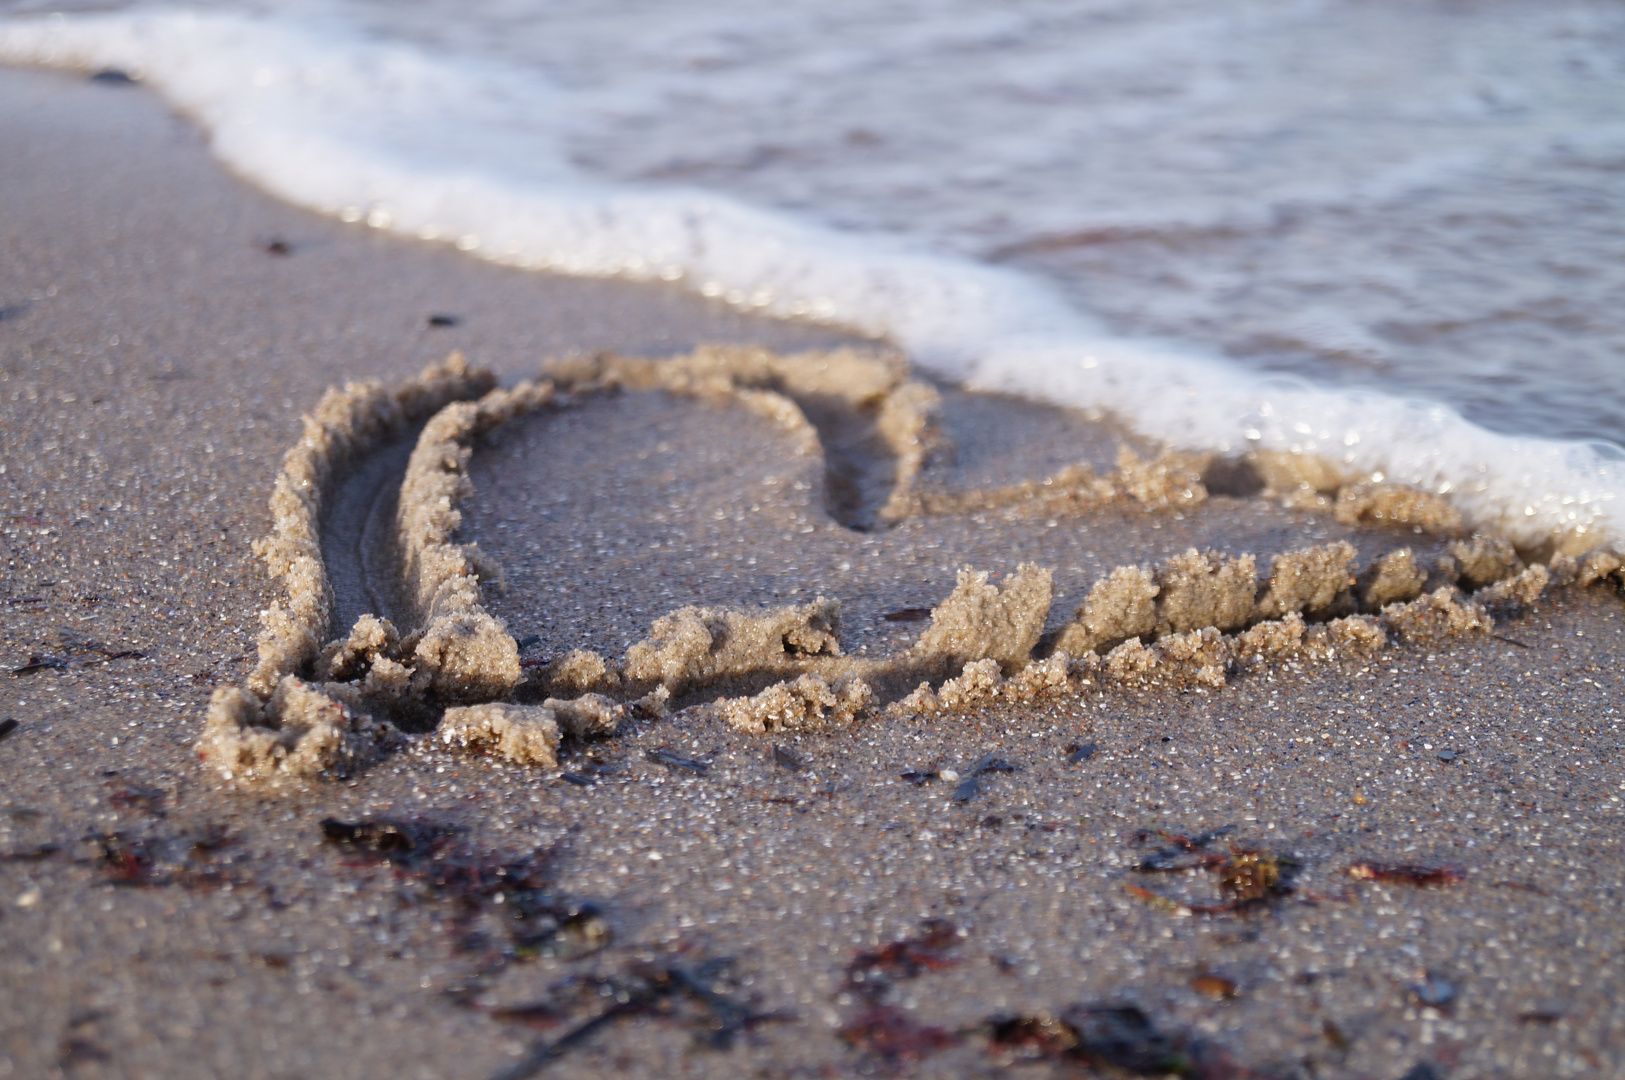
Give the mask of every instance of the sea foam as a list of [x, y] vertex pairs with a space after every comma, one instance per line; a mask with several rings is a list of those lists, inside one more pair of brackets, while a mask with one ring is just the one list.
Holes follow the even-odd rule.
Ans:
[[1310, 453], [1340, 463], [1351, 476], [1375, 476], [1447, 495], [1474, 526], [1495, 529], [1528, 546], [1562, 534], [1577, 548], [1625, 537], [1625, 453], [1612, 445], [1500, 435], [1478, 427], [1444, 405], [1265, 376], [1185, 347], [1110, 333], [1036, 276], [926, 249], [916, 242], [845, 232], [693, 187], [618, 184], [589, 176], [567, 159], [565, 133], [581, 120], [573, 93], [526, 69], [445, 57], [312, 20], [178, 11], [147, 11], [0, 22], [0, 61], [83, 69], [118, 68], [137, 76], [209, 133], [214, 154], [237, 173], [291, 203], [403, 235], [446, 242], [496, 263], [572, 274], [668, 281], [747, 309], [847, 326], [897, 342], [920, 366], [969, 385], [1118, 414], [1142, 432], [1178, 447], [1237, 452], [1256, 447]]

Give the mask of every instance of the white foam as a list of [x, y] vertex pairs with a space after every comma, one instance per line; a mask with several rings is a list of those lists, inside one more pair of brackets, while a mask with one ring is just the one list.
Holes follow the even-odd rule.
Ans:
[[[848, 325], [894, 339], [926, 367], [969, 384], [1118, 413], [1145, 433], [1182, 446], [1234, 450], [1249, 446], [1318, 452], [1367, 473], [1449, 494], [1469, 519], [1530, 544], [1556, 532], [1588, 531], [1601, 539], [1625, 537], [1625, 461], [1614, 446], [1503, 436], [1476, 427], [1445, 406], [1271, 380], [1189, 350], [1108, 334], [1040, 279], [880, 237], [839, 232], [699, 189], [617, 185], [587, 177], [566, 159], [565, 134], [580, 118], [575, 97], [530, 71], [440, 58], [402, 45], [364, 39], [340, 26], [222, 14], [145, 12], [0, 23], [0, 60], [81, 68], [117, 67], [134, 73], [207, 130], [220, 160], [290, 202], [406, 235], [442, 239], [492, 261], [577, 274], [672, 280], [743, 307]], [[1385, 183], [1410, 182], [1399, 167]]]

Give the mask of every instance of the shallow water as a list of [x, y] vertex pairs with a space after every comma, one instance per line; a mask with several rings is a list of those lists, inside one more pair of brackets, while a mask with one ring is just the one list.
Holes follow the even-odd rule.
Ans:
[[982, 4], [637, 2], [398, 5], [371, 0], [343, 5], [371, 34], [537, 70], [568, 91], [578, 115], [564, 128], [568, 158], [587, 173], [626, 182], [699, 185], [854, 231], [906, 235], [935, 250], [1025, 266], [1059, 282], [1068, 297], [1120, 329], [1195, 343], [1259, 368], [1442, 400], [1494, 431], [1625, 440], [1625, 326], [1615, 298], [1625, 283], [1625, 11], [1603, 4], [1423, 4], [1122, 2]]
[[[982, 5], [792, 1], [767, 8], [727, 0], [485, 3], [271, 0], [207, 8], [271, 17], [276, 33], [220, 24], [193, 38], [165, 23], [136, 50], [166, 94], [214, 130], [221, 156], [283, 196], [380, 226], [451, 239], [488, 257], [571, 272], [666, 277], [740, 305], [849, 322], [893, 337], [945, 375], [1119, 412], [1149, 434], [1188, 444], [1232, 446], [1248, 440], [1341, 456], [1351, 467], [1479, 498], [1475, 519], [1537, 531], [1615, 519], [1622, 486], [1615, 452], [1484, 438], [1481, 430], [1552, 439], [1625, 439], [1625, 323], [1612, 300], [1625, 287], [1625, 10], [1605, 3], [1424, 4], [1111, 2]], [[118, 56], [120, 30], [90, 27], [60, 59]], [[1397, 401], [1303, 391], [1337, 387], [1443, 404], [1397, 413]], [[65, 9], [26, 0], [0, 5], [13, 16]]]

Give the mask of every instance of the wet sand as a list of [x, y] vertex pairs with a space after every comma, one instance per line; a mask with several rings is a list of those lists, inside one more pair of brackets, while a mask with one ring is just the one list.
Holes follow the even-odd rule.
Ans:
[[[1385, 649], [1366, 661], [1286, 665], [1224, 686], [1118, 689], [780, 738], [742, 735], [700, 710], [634, 723], [614, 739], [566, 747], [560, 774], [451, 754], [424, 739], [350, 778], [272, 795], [222, 785], [192, 754], [209, 694], [250, 668], [259, 613], [276, 595], [249, 542], [269, 531], [268, 487], [304, 413], [330, 384], [366, 375], [398, 381], [454, 348], [512, 380], [552, 356], [608, 349], [661, 356], [707, 341], [758, 341], [784, 350], [833, 344], [830, 331], [753, 320], [672, 290], [521, 274], [288, 210], [220, 173], [194, 132], [141, 92], [55, 75], [0, 72], [0, 544], [0, 660], [37, 671], [0, 678], [0, 716], [20, 722], [1, 742], [0, 1076], [486, 1077], [518, 1064], [625, 995], [627, 1013], [545, 1061], [547, 1075], [1069, 1075], [1074, 1059], [1020, 1066], [989, 1040], [995, 1016], [1062, 1017], [1027, 1033], [1108, 1030], [1152, 1055], [1119, 1063], [1215, 1076], [1606, 1076], [1625, 1060], [1615, 896], [1625, 880], [1616, 842], [1625, 777], [1617, 756], [1624, 605], [1611, 585], [1552, 594], [1487, 637]], [[1057, 618], [1110, 566], [1159, 561], [1192, 545], [1261, 556], [1346, 537], [1368, 554], [1405, 539], [1254, 501], [1216, 497], [1187, 513], [1120, 507], [1052, 519], [1005, 511], [911, 519], [888, 531], [853, 533], [827, 513], [818, 473], [769, 426], [695, 402], [630, 393], [510, 427], [476, 452], [467, 531], [506, 568], [509, 589], [489, 605], [542, 652], [586, 645], [617, 653], [677, 603], [769, 604], [839, 597], [848, 652], [894, 650], [920, 629], [881, 614], [940, 602], [964, 562], [1005, 575], [1026, 559], [1057, 568]], [[957, 484], [1007, 483], [1050, 475], [1074, 438], [1105, 468], [1117, 436], [1085, 418], [949, 393]], [[1231, 844], [1280, 859], [1292, 890], [1229, 913], [1212, 871], [1136, 872], [1222, 859]], [[730, 1014], [713, 999], [662, 991], [724, 956], [719, 991], [761, 1016], [723, 1049], [706, 1042]], [[405, 821], [388, 852], [324, 840], [321, 819]], [[1359, 880], [1347, 869], [1407, 863], [1443, 871], [1429, 886]], [[937, 919], [955, 927], [865, 963], [859, 958]], [[535, 882], [510, 889], [495, 869], [536, 851]], [[1014, 769], [989, 771], [961, 802], [962, 773], [990, 753]], [[1228, 827], [1199, 851], [1166, 851], [1167, 839]], [[519, 940], [552, 917], [570, 923], [558, 936]], [[520, 925], [506, 912], [548, 901]]]

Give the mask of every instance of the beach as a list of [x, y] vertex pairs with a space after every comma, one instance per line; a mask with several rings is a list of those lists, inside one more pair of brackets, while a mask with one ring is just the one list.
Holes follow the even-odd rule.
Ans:
[[[3, 804], [0, 826], [0, 1076], [592, 1076], [1013, 1075], [1087, 1071], [1214, 1076], [1491, 1077], [1608, 1075], [1625, 1059], [1614, 898], [1622, 885], [1619, 649], [1625, 622], [1617, 576], [1506, 607], [1490, 631], [1239, 665], [1221, 679], [1067, 677], [1063, 691], [972, 695], [962, 708], [872, 710], [829, 729], [749, 734], [704, 705], [626, 719], [611, 738], [563, 742], [552, 769], [478, 756], [418, 732], [347, 773], [270, 787], [221, 778], [194, 750], [214, 691], [249, 678], [262, 611], [283, 598], [250, 543], [272, 532], [271, 484], [326, 389], [362, 377], [397, 386], [456, 350], [510, 387], [551, 361], [682, 355], [710, 342], [762, 346], [782, 354], [878, 343], [822, 325], [754, 316], [669, 286], [528, 272], [282, 205], [224, 171], [197, 132], [141, 87], [74, 74], [0, 71], [0, 525], [7, 564], [0, 627]], [[730, 399], [632, 387], [584, 388], [566, 409], [510, 421], [472, 451], [463, 533], [504, 571], [484, 603], [539, 660], [584, 647], [615, 657], [680, 605], [765, 607], [838, 599], [844, 653], [875, 658], [906, 650], [967, 565], [1006, 581], [1025, 563], [1055, 569], [1052, 634], [1113, 567], [1159, 565], [1191, 548], [1259, 558], [1347, 540], [1362, 563], [1402, 544], [1444, 551], [1446, 540], [1214, 487], [1188, 504], [1114, 494], [1036, 510], [1034, 499], [955, 504], [855, 530], [823, 488], [838, 426], [804, 404], [825, 458], [810, 457], [793, 430]], [[1121, 444], [1152, 461], [1158, 447], [1097, 416], [931, 382], [955, 450], [932, 474], [948, 494], [1036, 484], [1081, 461], [1124, 487]]]

